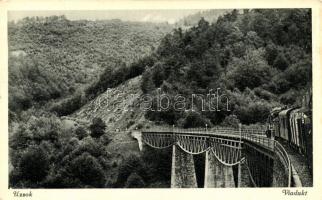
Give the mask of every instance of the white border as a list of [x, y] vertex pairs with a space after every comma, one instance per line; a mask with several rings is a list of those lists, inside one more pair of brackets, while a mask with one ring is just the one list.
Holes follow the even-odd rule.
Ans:
[[320, 133], [322, 121], [320, 112], [322, 108], [320, 101], [322, 93], [321, 83], [320, 52], [321, 48], [319, 39], [321, 36], [321, 29], [320, 20], [322, 16], [318, 13], [322, 11], [321, 4], [318, 0], [274, 0], [266, 1], [246, 0], [242, 1], [222, 0], [183, 1], [179, 0], [173, 1], [142, 1], [138, 0], [130, 1], [102, 1], [51, 0], [43, 1], [39, 0], [27, 1], [20, 0], [10, 1], [0, 1], [0, 38], [1, 42], [0, 55], [0, 117], [1, 123], [0, 130], [0, 199], [15, 199], [12, 194], [14, 190], [8, 188], [8, 112], [7, 108], [8, 104], [8, 86], [7, 53], [8, 49], [7, 40], [7, 10], [85, 10], [152, 9], [208, 9], [215, 8], [219, 9], [232, 8], [312, 8], [312, 26], [313, 64], [313, 113], [314, 125], [313, 129], [314, 143], [314, 188], [304, 188], [308, 193], [306, 197], [285, 196], [282, 192], [282, 188], [266, 188], [258, 189], [253, 188], [197, 189], [48, 189], [18, 190], [21, 191], [33, 191], [33, 199], [51, 199], [55, 200], [60, 199], [75, 199], [79, 200], [86, 199], [108, 199], [106, 200], [121, 199], [153, 199], [160, 200], [172, 198], [177, 199], [191, 199], [195, 200], [202, 199], [264, 199], [322, 199], [322, 162], [322, 134]]

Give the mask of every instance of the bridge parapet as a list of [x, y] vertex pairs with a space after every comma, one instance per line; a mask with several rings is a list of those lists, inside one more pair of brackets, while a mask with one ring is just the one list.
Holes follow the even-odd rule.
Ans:
[[277, 141], [275, 141], [274, 144], [276, 154], [279, 158], [279, 159], [282, 163], [285, 169], [286, 173], [288, 176], [288, 187], [290, 187], [292, 183], [291, 184], [292, 176], [292, 171], [290, 159], [286, 151], [282, 145]]
[[[210, 130], [200, 128], [196, 129], [197, 128], [189, 129], [170, 128], [166, 128], [150, 129], [142, 130], [142, 135], [150, 135], [150, 137], [158, 137], [159, 139], [165, 136], [161, 136], [166, 134], [168, 138], [172, 137], [172, 142], [175, 143], [180, 139], [187, 138], [185, 137], [191, 136], [190, 139], [193, 140], [209, 140], [209, 138], [224, 138], [234, 140], [238, 140], [241, 142], [245, 140], [251, 142], [256, 143], [274, 152], [274, 140], [266, 137], [265, 130], [259, 129], [238, 129], [232, 128], [218, 127]], [[158, 144], [162, 144], [159, 140]], [[158, 147], [162, 149], [162, 146]], [[156, 148], [156, 146], [151, 145]], [[199, 152], [202, 153], [203, 151]], [[147, 143], [150, 144], [150, 142]], [[209, 144], [209, 142], [206, 143]]]

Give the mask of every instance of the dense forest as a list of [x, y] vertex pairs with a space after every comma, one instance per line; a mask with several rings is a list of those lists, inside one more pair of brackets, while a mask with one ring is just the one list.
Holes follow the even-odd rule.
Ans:
[[[235, 126], [240, 122], [244, 124], [264, 124], [272, 108], [287, 105], [300, 105], [302, 94], [312, 86], [311, 17], [311, 9], [244, 9], [225, 12], [220, 16], [213, 16], [214, 21], [210, 22], [203, 18], [197, 23], [192, 22], [189, 29], [162, 24], [131, 22], [123, 22], [118, 20], [96, 21], [70, 21], [64, 17], [26, 18], [17, 22], [9, 22], [9, 107], [10, 187], [19, 188], [43, 188], [158, 187], [169, 187], [171, 158], [170, 150], [159, 151], [147, 148], [142, 152], [129, 144], [125, 150], [113, 152], [107, 147], [113, 142], [113, 137], [116, 133], [106, 128], [106, 122], [99, 118], [95, 118], [89, 123], [79, 123], [71, 128], [70, 122], [62, 117], [73, 113], [109, 88], [113, 88], [134, 77], [142, 75], [141, 88], [144, 94], [153, 95], [152, 108], [156, 107], [158, 88], [172, 99], [179, 93], [186, 98], [189, 105], [194, 104], [195, 112], [171, 109], [158, 112], [148, 111], [145, 114], [146, 121], [162, 126], [171, 125], [187, 128], [219, 125]], [[229, 100], [229, 111], [214, 112], [202, 110], [202, 101], [192, 101], [191, 94], [205, 94], [219, 87]], [[195, 162], [200, 164], [202, 159], [198, 157]]]
[[166, 24], [161, 24], [133, 22], [123, 22], [119, 20], [112, 20], [92, 21], [84, 20], [72, 21], [67, 19], [63, 16], [52, 16], [50, 17], [41, 17], [25, 18], [16, 22], [12, 21], [8, 23], [9, 58], [9, 109], [13, 112], [18, 112], [40, 104], [45, 104], [52, 100], [63, 99], [67, 96], [74, 94], [76, 90], [84, 90], [90, 85], [94, 84], [100, 74], [105, 70], [114, 70], [123, 66], [126, 66], [148, 54], [157, 46], [163, 36], [171, 30], [171, 26]]
[[[146, 65], [140, 65], [150, 61], [143, 57], [154, 51], [165, 34], [171, 31], [172, 26], [166, 23], [132, 22], [124, 22], [120, 20], [102, 20], [98, 21], [80, 20], [72, 21], [63, 16], [53, 16], [49, 17], [28, 17], [18, 21], [9, 21], [8, 26], [9, 56], [9, 121], [10, 187], [21, 188], [67, 188], [94, 187], [134, 187], [138, 176], [132, 168], [129, 172], [127, 167], [120, 167], [131, 165], [141, 159], [154, 160], [147, 155], [142, 158], [137, 155], [121, 155], [119, 160], [120, 153], [109, 152], [106, 147], [112, 140], [113, 132], [106, 131], [106, 123], [99, 118], [95, 118], [91, 123], [80, 124], [63, 119], [58, 116], [70, 114], [108, 88], [121, 84], [125, 80], [143, 73]], [[140, 165], [135, 164], [136, 168], [154, 168], [155, 163], [147, 161]], [[118, 172], [118, 168], [127, 170], [124, 175]], [[150, 173], [143, 178], [154, 179]], [[131, 175], [130, 180], [126, 179]]]
[[[265, 123], [271, 109], [276, 106], [293, 105], [300, 105], [303, 94], [311, 85], [312, 74], [311, 51], [311, 17], [310, 10], [278, 9], [280, 10], [244, 10], [242, 15], [237, 9], [218, 18], [216, 22], [211, 24], [202, 18], [197, 25], [186, 31], [179, 28], [175, 29], [173, 34], [168, 34], [164, 37], [155, 54], [155, 64], [144, 72], [142, 87], [143, 92], [156, 95], [158, 87], [173, 100], [176, 94], [181, 94], [185, 96], [189, 104], [195, 104], [196, 112], [179, 111], [174, 109], [158, 112], [148, 111], [145, 116], [151, 120], [164, 122], [184, 127], [195, 126], [226, 124], [242, 122], [244, 124]], [[202, 110], [200, 101], [192, 101], [191, 94], [207, 94], [211, 89], [215, 91], [219, 87], [229, 100], [230, 112], [211, 112]], [[156, 108], [157, 101], [155, 96], [153, 107]]]

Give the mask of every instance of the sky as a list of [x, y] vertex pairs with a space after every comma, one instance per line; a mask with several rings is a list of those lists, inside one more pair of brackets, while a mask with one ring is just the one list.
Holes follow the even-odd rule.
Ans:
[[153, 22], [167, 22], [172, 24], [184, 17], [195, 13], [201, 11], [196, 9], [194, 10], [107, 10], [83, 11], [85, 10], [79, 11], [64, 10], [56, 11], [51, 10], [49, 11], [8, 11], [8, 20], [11, 21], [13, 20], [16, 21], [23, 18], [37, 16], [41, 17], [56, 15], [65, 15], [67, 19], [72, 20], [76, 20], [83, 19], [92, 20], [115, 19], [119, 19], [123, 21], [130, 21]]

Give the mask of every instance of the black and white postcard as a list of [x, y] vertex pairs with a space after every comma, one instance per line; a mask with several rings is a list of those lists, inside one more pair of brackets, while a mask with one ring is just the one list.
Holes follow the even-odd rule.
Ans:
[[1, 113], [1, 182], [0, 199], [152, 199], [176, 198], [193, 199], [199, 198], [286, 199], [321, 199], [321, 137], [319, 133], [321, 120], [319, 112], [321, 92], [319, 53], [319, 27], [321, 18], [318, 1], [300, 1], [296, 4], [272, 1], [263, 4], [253, 1], [244, 4], [230, 1], [221, 5], [213, 1], [191, 1], [159, 2], [137, 1], [121, 2], [49, 1], [44, 2], [9, 1], [1, 3], [1, 55]]

